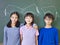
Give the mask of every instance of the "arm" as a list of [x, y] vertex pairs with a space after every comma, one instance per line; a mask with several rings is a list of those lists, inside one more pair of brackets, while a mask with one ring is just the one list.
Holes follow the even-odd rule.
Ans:
[[36, 31], [35, 40], [35, 44], [38, 45], [38, 37], [39, 33], [37, 29]]
[[18, 34], [19, 32], [18, 36], [19, 36], [17, 41], [16, 44], [16, 45], [20, 45], [20, 28], [17, 30], [19, 30]]
[[56, 29], [55, 36], [55, 44], [58, 45], [59, 45], [58, 42], [59, 44], [58, 39], [58, 31]]
[[20, 45], [22, 45], [23, 36], [24, 35], [20, 34]]
[[39, 29], [39, 33], [38, 40], [38, 45], [42, 45], [43, 35], [43, 33], [41, 29]]
[[7, 45], [7, 30], [5, 26], [4, 28], [4, 36], [3, 45]]
[[35, 36], [35, 44], [38, 45], [38, 36]]
[[24, 29], [20, 28], [20, 45], [22, 45], [23, 35], [23, 31], [22, 30]]

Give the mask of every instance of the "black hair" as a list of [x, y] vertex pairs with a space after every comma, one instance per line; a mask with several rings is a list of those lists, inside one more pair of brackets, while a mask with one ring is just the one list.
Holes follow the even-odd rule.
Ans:
[[[15, 25], [17, 27], [21, 26], [20, 25], [19, 17], [19, 13], [17, 12], [13, 12], [10, 14], [10, 18], [13, 14], [16, 14], [18, 17], [18, 19]], [[11, 20], [7, 23], [7, 27], [11, 27]]]
[[53, 14], [49, 13], [46, 13], [44, 17], [45, 20], [46, 17], [51, 18], [54, 22], [54, 18]]
[[[24, 17], [24, 18], [28, 16], [31, 16], [33, 20], [31, 23], [32, 26], [34, 22], [34, 14], [33, 14], [29, 12], [30, 13], [26, 13]], [[26, 23], [25, 21], [24, 26]]]

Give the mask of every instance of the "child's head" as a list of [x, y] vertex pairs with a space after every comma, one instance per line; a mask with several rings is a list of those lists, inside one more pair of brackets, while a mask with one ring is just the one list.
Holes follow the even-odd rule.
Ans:
[[19, 19], [19, 13], [17, 12], [12, 12], [10, 16], [10, 19], [12, 23], [16, 23]]
[[14, 24], [15, 22], [15, 26], [18, 27], [19, 27], [20, 22], [19, 21], [19, 13], [17, 12], [12, 12], [10, 15], [10, 20], [7, 25], [9, 27], [11, 27], [12, 22]]
[[51, 25], [54, 20], [54, 16], [50, 13], [46, 13], [44, 17], [44, 20], [46, 24]]
[[25, 20], [25, 24], [31, 24], [31, 26], [34, 22], [34, 15], [31, 13], [26, 13], [25, 18], [24, 16]]

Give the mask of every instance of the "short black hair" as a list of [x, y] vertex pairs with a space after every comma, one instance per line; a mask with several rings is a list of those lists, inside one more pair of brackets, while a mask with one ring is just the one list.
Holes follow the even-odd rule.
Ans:
[[46, 13], [44, 17], [45, 20], [46, 17], [51, 18], [54, 22], [54, 18], [53, 14], [49, 13]]
[[[16, 14], [18, 17], [18, 19], [15, 25], [17, 27], [21, 26], [20, 25], [19, 17], [19, 13], [15, 11], [16, 12], [12, 12], [10, 15], [10, 17], [14, 14]], [[10, 29], [11, 25], [11, 20], [7, 23], [7, 27], [9, 27]]]
[[[33, 20], [31, 23], [32, 26], [34, 22], [34, 14], [29, 12], [25, 14], [24, 18], [28, 16], [31, 16]], [[26, 23], [25, 21], [24, 26]]]

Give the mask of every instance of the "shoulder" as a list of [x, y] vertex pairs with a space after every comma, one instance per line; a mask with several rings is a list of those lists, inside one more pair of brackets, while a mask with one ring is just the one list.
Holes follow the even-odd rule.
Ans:
[[21, 26], [20, 29], [20, 33], [21, 35], [23, 31], [24, 33], [25, 28], [25, 25], [23, 26]]
[[39, 32], [44, 31], [46, 29], [43, 27], [39, 29]]
[[25, 24], [24, 26], [22, 26], [21, 25], [20, 30], [25, 28]]
[[43, 27], [38, 30], [44, 30], [46, 28]]
[[57, 31], [59, 30], [55, 27], [53, 27], [51, 28], [55, 31]]
[[8, 28], [6, 24], [4, 27], [4, 29]]
[[56, 27], [52, 27], [54, 28], [52, 29], [55, 34], [58, 34], [58, 29]]
[[21, 22], [20, 27], [24, 26], [24, 23], [22, 23]]
[[58, 30], [56, 27], [53, 27], [53, 29]]
[[4, 31], [7, 31], [8, 28], [5, 24], [4, 29]]

